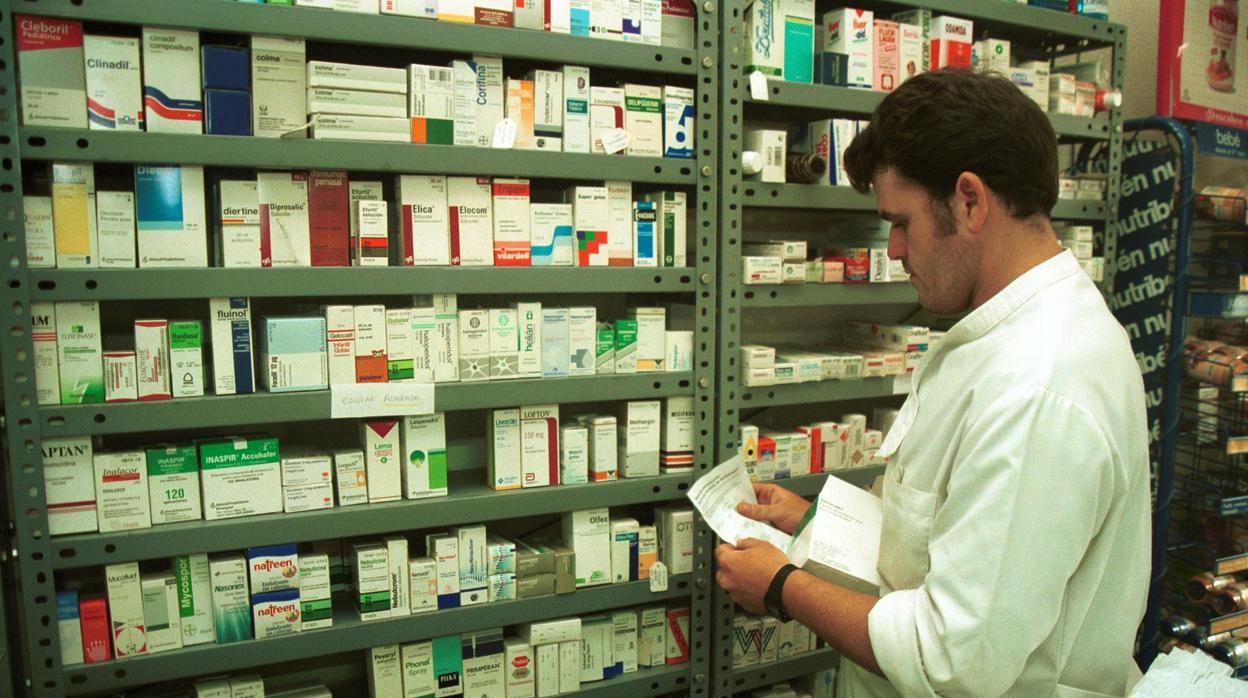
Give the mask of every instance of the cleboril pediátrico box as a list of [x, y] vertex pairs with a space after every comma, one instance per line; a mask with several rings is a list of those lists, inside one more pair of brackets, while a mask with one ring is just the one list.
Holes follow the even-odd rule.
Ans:
[[487, 177], [448, 177], [447, 188], [451, 264], [457, 266], [493, 266], [493, 223], [491, 193], [491, 179]]
[[197, 320], [181, 320], [168, 322], [168, 340], [171, 390], [173, 398], [204, 396], [203, 343], [202, 324]]
[[135, 165], [135, 206], [138, 235], [138, 263], [140, 267], [208, 267], [204, 191], [203, 167], [189, 165], [179, 166]]
[[201, 490], [205, 520], [209, 521], [257, 514], [276, 513], [282, 511], [282, 498], [279, 450], [277, 438], [240, 438], [205, 441], [199, 445]]
[[86, 72], [88, 126], [92, 129], [127, 131], [143, 131], [144, 113], [138, 39], [108, 36], [87, 35], [82, 38]]
[[398, 209], [399, 219], [398, 231], [399, 255], [403, 266], [450, 265], [450, 236], [447, 201], [447, 178], [442, 175], [399, 175], [396, 179], [396, 187], [400, 205]]
[[213, 366], [214, 395], [247, 394], [254, 392], [253, 357], [249, 298], [210, 298], [209, 303]]
[[528, 179], [513, 179], [495, 178], [492, 183], [493, 229], [493, 265], [498, 266], [530, 266], [531, 245], [530, 184]]
[[402, 427], [402, 484], [404, 498], [417, 499], [443, 496], [447, 495], [447, 451], [444, 413], [436, 412], [431, 414], [404, 417]]
[[203, 109], [201, 83], [199, 33], [194, 31], [144, 27], [142, 33], [142, 62], [144, 80], [145, 130], [150, 132], [199, 134], [203, 132]]
[[53, 162], [51, 168], [51, 200], [52, 222], [54, 231], [55, 266], [59, 268], [93, 268], [99, 266], [95, 180], [93, 163]]
[[146, 449], [146, 467], [151, 509], [152, 523], [156, 525], [202, 519], [198, 455], [195, 446], [164, 446]]
[[218, 199], [219, 257], [221, 265], [227, 267], [261, 267], [260, 240], [260, 215], [258, 190], [256, 181], [221, 180], [218, 184]]
[[84, 64], [84, 38], [82, 22], [16, 14], [17, 55], [20, 75], [20, 99], [22, 123], [26, 126], [55, 126], [80, 129], [88, 127]]

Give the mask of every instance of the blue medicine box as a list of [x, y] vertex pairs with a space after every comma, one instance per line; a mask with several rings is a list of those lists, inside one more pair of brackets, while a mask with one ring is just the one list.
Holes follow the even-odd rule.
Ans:
[[248, 52], [245, 48], [226, 46], [207, 45], [202, 47], [202, 66], [203, 88], [208, 89], [233, 90], [245, 92], [249, 91], [249, 75]]
[[251, 95], [247, 92], [215, 89], [204, 89], [206, 133], [217, 135], [233, 135], [248, 136], [252, 135]]

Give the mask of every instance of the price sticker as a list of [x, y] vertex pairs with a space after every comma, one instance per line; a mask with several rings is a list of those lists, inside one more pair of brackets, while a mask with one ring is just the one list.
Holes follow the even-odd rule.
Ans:
[[756, 101], [769, 101], [770, 94], [767, 81], [765, 74], [757, 70], [750, 74], [749, 79], [751, 97]]
[[630, 144], [630, 138], [628, 132], [620, 128], [616, 128], [604, 135], [601, 140], [606, 154], [614, 154], [623, 150]]
[[517, 128], [516, 122], [511, 117], [506, 117], [497, 123], [493, 135], [493, 147], [497, 148], [510, 149], [514, 147]]
[[664, 592], [668, 590], [668, 572], [665, 564], [660, 561], [656, 561], [650, 568], [649, 578], [650, 592], [655, 593]]

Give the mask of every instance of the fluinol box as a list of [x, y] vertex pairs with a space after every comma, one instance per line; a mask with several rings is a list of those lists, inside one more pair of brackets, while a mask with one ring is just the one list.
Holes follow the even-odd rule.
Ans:
[[54, 126], [72, 128], [88, 128], [85, 94], [84, 42], [82, 22], [16, 14], [16, 34], [20, 82], [20, 99], [22, 122], [24, 126]]
[[144, 116], [138, 39], [120, 37], [87, 35], [82, 38], [85, 57], [88, 119], [88, 126], [92, 129], [131, 131], [142, 131]]
[[209, 302], [213, 366], [214, 393], [219, 395], [254, 393], [254, 381], [249, 298], [211, 298]]
[[199, 35], [197, 31], [177, 30], [144, 26], [142, 34], [143, 47], [142, 56], [144, 83], [145, 129], [149, 132], [178, 133], [203, 133], [203, 111], [201, 80]]
[[135, 165], [135, 203], [138, 234], [138, 259], [140, 267], [204, 267], [208, 266], [204, 192], [203, 168], [199, 166], [175, 166]]

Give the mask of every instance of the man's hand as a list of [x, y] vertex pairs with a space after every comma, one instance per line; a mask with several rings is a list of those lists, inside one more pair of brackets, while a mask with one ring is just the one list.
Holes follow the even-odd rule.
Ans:
[[729, 544], [720, 544], [716, 550], [717, 573], [716, 578], [718, 584], [728, 592], [735, 602], [751, 613], [765, 614], [764, 599], [767, 590], [774, 576], [788, 561], [786, 555], [770, 543], [750, 538], [739, 540], [736, 547]]
[[798, 495], [777, 485], [754, 483], [753, 486], [759, 505], [744, 503], [738, 505], [737, 510], [741, 515], [758, 521], [769, 522], [784, 533], [792, 534], [812, 504]]

